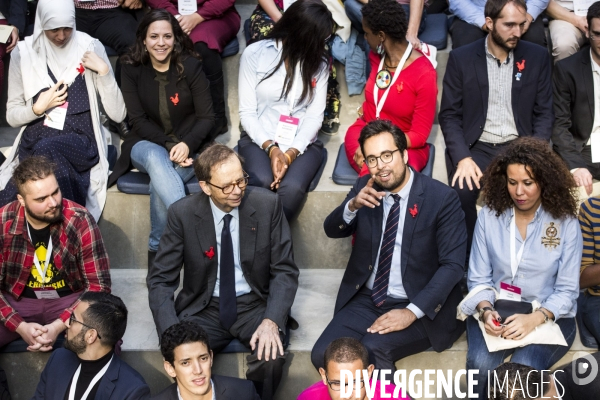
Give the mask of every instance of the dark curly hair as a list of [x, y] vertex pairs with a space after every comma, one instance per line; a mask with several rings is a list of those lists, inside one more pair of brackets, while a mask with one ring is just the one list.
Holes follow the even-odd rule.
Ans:
[[570, 216], [576, 216], [578, 201], [575, 190], [576, 184], [568, 168], [562, 159], [552, 151], [549, 144], [544, 140], [528, 137], [524, 137], [515, 140], [504, 149], [491, 163], [485, 171], [483, 177], [483, 188], [482, 193], [485, 205], [496, 212], [497, 217], [514, 205], [514, 203], [507, 189], [507, 167], [512, 164], [521, 164], [525, 166], [528, 173], [541, 190], [541, 204], [553, 217], [558, 219]]
[[164, 331], [161, 337], [160, 345], [161, 353], [165, 361], [169, 362], [172, 366], [174, 363], [174, 352], [177, 347], [184, 344], [199, 342], [205, 345], [209, 354], [211, 350], [208, 335], [199, 324], [188, 320], [184, 320], [170, 327]]
[[399, 42], [405, 41], [408, 25], [406, 14], [402, 6], [395, 0], [371, 0], [362, 7], [363, 22], [376, 34], [379, 32], [383, 32], [393, 40]]
[[121, 57], [121, 61], [125, 64], [136, 66], [143, 65], [148, 65], [150, 59], [144, 43], [149, 26], [154, 22], [159, 21], [166, 21], [170, 23], [173, 31], [174, 39], [174, 45], [170, 57], [170, 63], [175, 65], [178, 73], [178, 80], [182, 80], [184, 71], [183, 60], [190, 56], [201, 59], [200, 55], [195, 52], [193, 43], [189, 36], [184, 33], [175, 17], [164, 9], [153, 9], [142, 18], [136, 32], [136, 40], [133, 46], [131, 46], [128, 52]]

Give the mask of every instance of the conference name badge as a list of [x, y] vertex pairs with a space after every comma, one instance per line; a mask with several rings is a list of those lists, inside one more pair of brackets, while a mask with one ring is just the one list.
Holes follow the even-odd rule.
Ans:
[[291, 116], [285, 115], [281, 115], [277, 126], [276, 133], [274, 141], [283, 146], [290, 147], [292, 144], [297, 132], [299, 124], [299, 119]]
[[38, 289], [34, 289], [34, 292], [38, 300], [39, 299], [56, 299], [60, 298], [57, 291], [55, 289], [47, 288], [42, 288]]
[[68, 102], [66, 102], [62, 105], [54, 108], [50, 112], [46, 114], [43, 125], [52, 128], [59, 130], [63, 130], [66, 118], [68, 106]]
[[521, 302], [521, 288], [517, 287], [518, 286], [511, 285], [505, 282], [501, 282], [501, 287], [499, 297], [499, 299], [515, 301]]
[[178, 10], [179, 14], [184, 15], [189, 15], [194, 13], [197, 12], [197, 4], [196, 0], [178, 0]]

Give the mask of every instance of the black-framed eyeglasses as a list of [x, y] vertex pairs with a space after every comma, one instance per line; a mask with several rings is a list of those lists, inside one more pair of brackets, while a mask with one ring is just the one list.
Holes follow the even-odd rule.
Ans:
[[209, 181], [205, 182], [214, 187], [221, 189], [224, 194], [231, 194], [235, 187], [236, 186], [240, 188], [240, 190], [244, 190], [248, 184], [249, 179], [249, 175], [244, 172], [244, 177], [232, 183], [222, 187], [220, 186], [215, 185]]
[[[330, 381], [326, 373], [326, 379], [329, 386], [332, 390], [336, 391], [340, 391], [341, 389], [341, 382], [339, 381]], [[360, 382], [360, 389], [364, 388], [365, 384], [364, 380], [361, 379]], [[346, 388], [349, 384], [349, 382], [346, 382]]]
[[590, 40], [595, 41], [596, 41], [600, 40], [600, 35], [598, 35], [592, 34], [590, 31], [589, 38]]
[[89, 329], [91, 329], [96, 330], [97, 336], [100, 339], [102, 339], [101, 336], [96, 328], [91, 327], [91, 326], [84, 323], [76, 319], [73, 313], [72, 313], [69, 320], [69, 325], [71, 325], [75, 322], [76, 322]]
[[370, 156], [366, 157], [366, 162], [368, 166], [368, 167], [373, 168], [377, 166], [378, 162], [378, 158], [383, 164], [387, 164], [393, 161], [393, 153], [397, 151], [399, 151], [399, 149], [395, 149], [397, 150], [389, 151], [385, 151], [381, 153], [379, 157], [374, 156]]

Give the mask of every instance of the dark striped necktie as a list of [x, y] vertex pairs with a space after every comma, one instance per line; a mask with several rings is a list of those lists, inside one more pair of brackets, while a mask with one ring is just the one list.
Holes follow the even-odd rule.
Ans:
[[391, 266], [398, 228], [400, 204], [400, 196], [392, 194], [394, 201], [387, 218], [385, 229], [379, 255], [378, 268], [372, 290], [371, 298], [376, 307], [380, 307], [387, 298], [387, 294], [389, 283], [389, 278]]

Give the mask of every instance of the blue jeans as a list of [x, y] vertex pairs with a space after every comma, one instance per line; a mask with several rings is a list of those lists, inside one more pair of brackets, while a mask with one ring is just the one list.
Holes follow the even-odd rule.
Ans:
[[578, 311], [581, 315], [583, 321], [586, 327], [595, 338], [598, 343], [600, 343], [600, 296], [589, 295], [586, 290], [586, 293], [582, 295], [585, 298], [580, 303], [581, 305]]
[[[357, 0], [345, 0], [344, 3], [346, 14], [350, 20], [353, 28], [355, 28], [360, 34], [364, 34], [362, 26], [362, 11], [363, 4]], [[418, 32], [418, 35], [422, 33], [426, 26], [426, 10], [424, 7], [422, 14], [422, 16]], [[410, 6], [404, 3], [402, 6], [405, 12], [407, 20], [408, 22], [410, 15]]]
[[194, 176], [194, 171], [192, 167], [181, 167], [170, 160], [169, 153], [166, 148], [146, 140], [136, 143], [133, 147], [131, 153], [132, 165], [141, 172], [146, 173], [150, 176], [150, 205], [151, 227], [148, 246], [150, 251], [157, 251], [160, 239], [166, 225], [168, 208], [172, 203], [186, 196], [184, 184]]
[[560, 319], [556, 322], [559, 326], [568, 345], [568, 346], [537, 344], [533, 344], [522, 347], [493, 352], [489, 352], [485, 343], [485, 340], [477, 322], [474, 318], [468, 316], [467, 323], [467, 335], [468, 347], [466, 369], [479, 369], [479, 373], [475, 376], [477, 380], [477, 384], [474, 392], [479, 394], [479, 399], [487, 399], [487, 378], [488, 372], [493, 370], [504, 362], [505, 358], [512, 354], [511, 362], [518, 363], [529, 366], [537, 370], [547, 370], [564, 356], [571, 346], [574, 340], [576, 332], [576, 327], [575, 318], [564, 318]]

